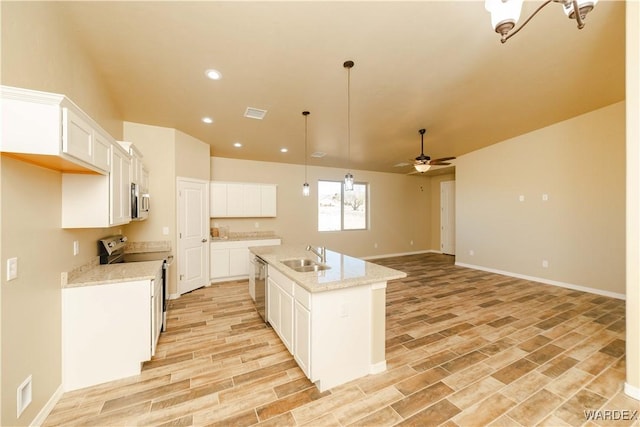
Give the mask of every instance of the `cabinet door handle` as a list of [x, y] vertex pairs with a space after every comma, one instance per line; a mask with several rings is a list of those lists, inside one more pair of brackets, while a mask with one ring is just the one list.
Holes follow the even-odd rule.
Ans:
[[209, 240], [205, 238], [204, 238], [200, 241], [203, 243], [205, 243]]

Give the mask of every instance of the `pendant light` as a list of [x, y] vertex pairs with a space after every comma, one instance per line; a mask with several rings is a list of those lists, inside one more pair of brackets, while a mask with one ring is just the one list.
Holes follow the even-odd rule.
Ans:
[[307, 181], [307, 121], [308, 115], [311, 113], [308, 111], [303, 111], [302, 114], [304, 116], [305, 126], [305, 149], [304, 153], [305, 159], [305, 181], [303, 185], [303, 196], [308, 197], [310, 194], [310, 187]]
[[350, 75], [351, 69], [354, 65], [354, 62], [349, 60], [349, 61], [344, 62], [343, 66], [347, 69], [348, 78], [347, 91], [347, 116], [348, 138], [348, 171], [345, 177], [344, 186], [346, 191], [353, 191], [354, 178], [350, 170], [350, 145], [351, 127], [350, 104]]

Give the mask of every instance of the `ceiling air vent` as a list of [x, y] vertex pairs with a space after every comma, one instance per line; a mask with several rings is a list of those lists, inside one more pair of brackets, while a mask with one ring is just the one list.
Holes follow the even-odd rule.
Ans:
[[247, 107], [247, 108], [244, 114], [244, 117], [261, 120], [264, 119], [265, 116], [267, 112], [266, 110], [256, 109], [258, 108]]

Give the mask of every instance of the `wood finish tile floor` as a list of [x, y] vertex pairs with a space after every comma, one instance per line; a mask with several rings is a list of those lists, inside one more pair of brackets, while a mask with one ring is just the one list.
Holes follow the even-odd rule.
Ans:
[[[141, 375], [64, 394], [45, 422], [45, 426], [73, 425], [236, 426], [389, 426], [393, 425], [422, 426], [579, 426], [639, 425], [640, 403], [621, 392], [625, 378], [625, 306], [624, 301], [455, 266], [451, 256], [426, 254], [376, 260], [381, 264], [407, 272], [408, 278], [390, 282], [387, 289], [386, 346], [388, 371], [362, 378], [321, 393], [307, 380], [273, 330], [261, 322], [247, 291], [247, 282], [227, 282], [195, 291], [170, 302], [168, 328], [161, 336], [156, 356], [144, 366]], [[587, 420], [586, 411], [592, 411], [594, 419]]]

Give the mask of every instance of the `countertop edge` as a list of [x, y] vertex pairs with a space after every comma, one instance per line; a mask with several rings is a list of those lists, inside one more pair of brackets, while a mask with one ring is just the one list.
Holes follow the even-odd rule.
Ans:
[[274, 268], [309, 292], [314, 293], [348, 288], [352, 287], [363, 286], [404, 278], [408, 275], [402, 271], [396, 270], [367, 261], [341, 254], [341, 256], [360, 261], [371, 268], [375, 271], [362, 277], [349, 278], [322, 283], [309, 283], [317, 279], [322, 272], [311, 272], [299, 273], [282, 264], [278, 258], [293, 258], [294, 251], [299, 256], [305, 255], [309, 257], [309, 253], [302, 250], [285, 245], [279, 246], [250, 247], [249, 249], [253, 254], [261, 257], [269, 264], [270, 268]]
[[157, 260], [153, 261], [148, 261], [102, 265], [98, 265], [77, 277], [70, 282], [62, 285], [62, 289], [78, 288], [82, 287], [103, 285], [154, 279], [156, 277], [158, 270], [162, 268], [163, 260]]

